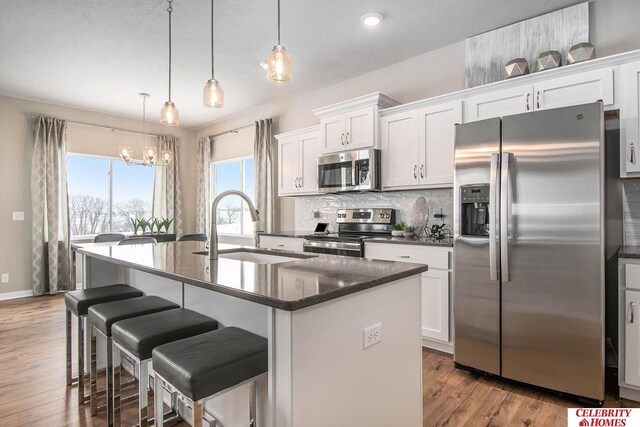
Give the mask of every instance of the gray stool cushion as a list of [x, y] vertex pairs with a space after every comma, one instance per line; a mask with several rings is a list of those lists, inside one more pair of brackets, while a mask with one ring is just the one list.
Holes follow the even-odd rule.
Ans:
[[157, 346], [218, 329], [218, 321], [188, 309], [178, 308], [118, 321], [112, 327], [112, 339], [140, 360], [151, 359], [152, 351]]
[[268, 368], [267, 339], [236, 327], [228, 327], [156, 347], [153, 351], [153, 367], [155, 371], [183, 394], [194, 401], [207, 397], [266, 372]]
[[124, 284], [118, 284], [106, 286], [66, 292], [65, 297], [65, 304], [68, 309], [78, 316], [83, 316], [87, 314], [88, 308], [93, 305], [103, 303], [142, 296], [143, 294], [140, 290]]
[[117, 321], [134, 317], [171, 309], [180, 307], [176, 304], [156, 296], [143, 296], [140, 297], [94, 305], [89, 308], [88, 313], [89, 322], [99, 330], [107, 337], [111, 336], [111, 326]]

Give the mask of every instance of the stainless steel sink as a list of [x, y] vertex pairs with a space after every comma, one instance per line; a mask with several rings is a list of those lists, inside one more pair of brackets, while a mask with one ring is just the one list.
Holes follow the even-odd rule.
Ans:
[[[294, 257], [284, 254], [268, 253], [249, 250], [236, 250], [238, 251], [226, 252], [219, 252], [218, 257], [221, 258], [236, 260], [258, 264], [276, 264], [316, 257], [307, 255]], [[208, 255], [208, 251], [193, 252], [198, 255]]]

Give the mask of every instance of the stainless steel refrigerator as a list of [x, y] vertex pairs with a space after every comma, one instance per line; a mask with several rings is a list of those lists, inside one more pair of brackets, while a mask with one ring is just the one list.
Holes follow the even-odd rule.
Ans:
[[605, 116], [601, 102], [534, 112], [457, 125], [455, 145], [454, 214], [454, 358], [457, 367], [475, 369], [518, 381], [597, 401], [604, 400], [605, 326], [605, 280], [608, 260], [610, 272], [614, 271], [615, 252], [621, 241], [618, 141], [605, 143]]

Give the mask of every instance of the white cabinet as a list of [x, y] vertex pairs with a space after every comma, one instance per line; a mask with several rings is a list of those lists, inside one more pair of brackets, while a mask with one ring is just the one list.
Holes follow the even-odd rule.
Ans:
[[380, 109], [398, 105], [398, 102], [379, 92], [371, 94], [329, 106], [317, 109], [313, 111], [320, 119], [320, 145], [322, 154], [336, 153], [341, 151], [377, 147], [379, 146], [379, 128], [380, 124], [379, 113]]
[[605, 105], [612, 105], [614, 101], [614, 91], [613, 68], [605, 68], [597, 70], [574, 74], [552, 79], [543, 80], [531, 85], [525, 85], [483, 94], [468, 98], [466, 102], [466, 121], [472, 121], [504, 116], [544, 109], [556, 108], [598, 101], [602, 100]]
[[462, 122], [462, 102], [455, 101], [383, 116], [381, 122], [382, 174], [383, 188], [407, 187], [416, 186], [451, 186], [453, 183], [455, 124]]
[[623, 124], [622, 135], [624, 141], [623, 152], [625, 159], [625, 168], [626, 172], [640, 172], [640, 162], [639, 158], [640, 152], [640, 61], [620, 66], [621, 80], [621, 85], [623, 97], [621, 116], [621, 123]]
[[625, 319], [625, 371], [624, 380], [627, 384], [640, 387], [640, 317], [640, 291], [625, 291], [625, 311], [624, 315]]
[[618, 258], [619, 289], [618, 321], [619, 333], [618, 353], [619, 357], [619, 369], [618, 376], [620, 396], [630, 400], [640, 401], [640, 259]]
[[287, 133], [276, 135], [278, 142], [278, 196], [289, 195], [312, 194], [317, 192], [317, 158], [320, 154], [320, 146], [319, 131], [317, 126]]
[[283, 236], [266, 235], [260, 234], [259, 237], [259, 244], [260, 248], [267, 249], [274, 249], [290, 251], [297, 252], [303, 252], [303, 246], [304, 238], [289, 237]]
[[450, 295], [451, 289], [451, 268], [452, 248], [427, 246], [369, 242], [365, 242], [365, 257], [371, 259], [407, 262], [429, 265], [429, 270], [421, 275], [422, 336], [423, 340], [423, 346], [451, 353], [453, 349], [450, 330], [452, 312]]

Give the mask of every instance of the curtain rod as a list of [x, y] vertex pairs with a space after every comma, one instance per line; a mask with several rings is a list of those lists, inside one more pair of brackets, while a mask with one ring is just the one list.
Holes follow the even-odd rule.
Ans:
[[[140, 135], [144, 134], [142, 132], [113, 127], [109, 126], [105, 126], [87, 123], [71, 121], [69, 120], [64, 120], [69, 124], [79, 125], [104, 129], [109, 129], [115, 131], [127, 133], [131, 133]], [[145, 135], [152, 136], [160, 136], [157, 134], [145, 132]], [[35, 115], [31, 115], [32, 120], [38, 117]]]
[[246, 128], [253, 127], [255, 126], [255, 122], [250, 124], [244, 125], [233, 129], [216, 134], [212, 135], [209, 135], [209, 138], [214, 138], [225, 135], [231, 133], [238, 133], [238, 131]]

